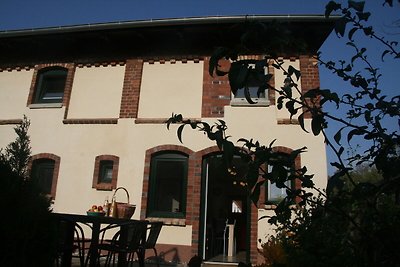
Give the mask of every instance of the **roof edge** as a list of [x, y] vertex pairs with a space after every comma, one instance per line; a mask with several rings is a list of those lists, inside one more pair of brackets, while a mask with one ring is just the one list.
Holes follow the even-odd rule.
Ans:
[[233, 23], [237, 23], [249, 21], [259, 21], [266, 22], [275, 20], [284, 21], [289, 21], [293, 22], [298, 21], [334, 21], [341, 17], [339, 16], [332, 16], [326, 19], [324, 15], [238, 15], [234, 16], [218, 16], [196, 17], [175, 18], [157, 19], [130, 21], [122, 21], [103, 23], [85, 24], [66, 26], [26, 29], [18, 30], [12, 30], [0, 31], [0, 38], [5, 37], [23, 36], [47, 34], [53, 34], [73, 32], [93, 31], [102, 30], [133, 28], [155, 27], [162, 26], [194, 25]]

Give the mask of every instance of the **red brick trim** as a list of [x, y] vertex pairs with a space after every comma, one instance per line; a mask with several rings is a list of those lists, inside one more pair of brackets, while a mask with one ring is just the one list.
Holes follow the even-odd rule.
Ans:
[[18, 71], [26, 70], [27, 71], [28, 71], [35, 67], [32, 65], [28, 66], [30, 65], [27, 65], [23, 66], [16, 66], [8, 67], [4, 68], [0, 67], [0, 72], [4, 72], [6, 71], [10, 72], [15, 70]]
[[0, 125], [9, 125], [22, 124], [23, 120], [21, 119], [9, 119], [7, 120], [0, 120]]
[[[119, 164], [119, 158], [118, 156], [110, 155], [98, 155], [100, 156], [96, 156], [95, 161], [93, 179], [92, 184], [92, 188], [94, 188], [98, 190], [105, 190], [110, 191], [114, 189], [116, 189], [117, 183]], [[99, 180], [100, 164], [102, 160], [106, 160], [113, 161], [113, 168], [112, 179], [111, 183], [100, 183]]]
[[189, 187], [192, 183], [194, 173], [191, 167], [193, 161], [192, 157], [193, 151], [185, 147], [176, 145], [159, 145], [161, 146], [154, 147], [147, 150], [146, 149], [145, 156], [144, 172], [143, 181], [141, 202], [140, 219], [146, 219], [147, 204], [148, 200], [148, 196], [150, 173], [150, 167], [152, 156], [153, 154], [164, 151], [173, 151], [180, 152], [185, 154], [189, 156], [188, 163], [187, 199], [186, 202], [186, 224], [191, 224], [190, 220], [187, 218], [191, 218], [190, 213], [190, 209], [187, 209], [190, 205], [188, 198], [189, 194]]
[[[274, 77], [275, 73], [275, 68], [271, 65], [275, 62], [273, 60], [269, 60], [268, 65], [268, 74], [272, 74], [273, 75], [269, 82], [269, 85], [273, 88], [275, 88], [275, 81]], [[269, 88], [268, 90], [268, 94], [269, 104], [271, 105], [275, 105], [275, 90], [273, 90]]]
[[[135, 119], [135, 124], [165, 124], [168, 120], [170, 118], [139, 118]], [[199, 122], [202, 120], [198, 118], [184, 118], [184, 120], [189, 120]]]
[[30, 173], [32, 169], [33, 162], [36, 160], [41, 159], [50, 159], [54, 161], [54, 165], [53, 176], [51, 191], [50, 197], [54, 200], [56, 196], [56, 192], [58, 179], [59, 174], [60, 162], [61, 158], [58, 156], [54, 154], [48, 153], [40, 153], [35, 155], [31, 156], [28, 164], [28, 173]]
[[143, 65], [143, 60], [135, 59], [131, 59], [126, 61], [124, 81], [123, 86], [119, 118], [137, 118], [139, 101], [141, 81], [142, 77]]
[[209, 75], [209, 63], [210, 57], [204, 58], [203, 79], [203, 84], [202, 107], [202, 118], [211, 117], [224, 117], [224, 106], [230, 105], [231, 96], [231, 92], [229, 83], [227, 75], [223, 76], [218, 76], [214, 75], [214, 77]]
[[29, 104], [34, 104], [33, 102], [33, 98], [36, 88], [37, 76], [39, 71], [45, 68], [58, 67], [62, 67], [68, 70], [66, 81], [62, 103], [63, 104], [61, 105], [66, 107], [66, 112], [65, 110], [64, 118], [68, 117], [67, 116], [67, 112], [70, 99], [73, 81], [74, 77], [75, 69], [75, 65], [72, 63], [50, 63], [46, 64], [43, 64], [35, 65], [35, 68], [31, 84], [27, 102], [27, 106], [31, 105]]
[[[309, 90], [312, 89], [320, 88], [320, 82], [319, 75], [318, 62], [316, 58], [311, 55], [301, 55], [299, 58], [300, 63], [301, 79], [301, 84], [302, 92], [303, 94]], [[306, 112], [305, 117], [306, 118], [311, 118], [311, 114]]]
[[63, 120], [63, 124], [117, 124], [118, 122], [118, 118], [99, 118], [97, 119], [65, 119]]
[[296, 119], [290, 119], [284, 118], [282, 119], [277, 119], [277, 124], [280, 125], [298, 125], [299, 123], [300, 122]]

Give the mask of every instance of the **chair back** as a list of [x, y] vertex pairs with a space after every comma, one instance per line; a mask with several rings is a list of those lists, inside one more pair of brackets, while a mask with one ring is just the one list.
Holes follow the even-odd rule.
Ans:
[[127, 224], [126, 226], [127, 240], [127, 249], [133, 251], [133, 250], [137, 250], [140, 246], [142, 246], [145, 240], [146, 236], [147, 222], [141, 221], [137, 221]]
[[149, 233], [145, 243], [145, 249], [150, 249], [155, 247], [156, 243], [162, 227], [163, 223], [161, 222], [150, 222], [149, 225], [148, 230], [149, 228]]

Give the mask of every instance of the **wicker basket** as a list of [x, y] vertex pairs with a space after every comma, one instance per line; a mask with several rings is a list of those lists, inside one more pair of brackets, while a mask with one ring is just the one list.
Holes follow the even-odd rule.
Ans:
[[114, 200], [116, 199], [116, 194], [119, 189], [120, 191], [120, 189], [125, 191], [127, 196], [127, 203], [115, 201], [115, 204], [114, 209], [116, 206], [116, 210], [114, 211], [113, 212], [113, 216], [119, 218], [121, 218], [130, 219], [133, 215], [135, 211], [136, 207], [136, 205], [130, 204], [129, 198], [129, 194], [126, 188], [122, 187], [120, 187], [115, 190], [115, 191], [112, 198]]

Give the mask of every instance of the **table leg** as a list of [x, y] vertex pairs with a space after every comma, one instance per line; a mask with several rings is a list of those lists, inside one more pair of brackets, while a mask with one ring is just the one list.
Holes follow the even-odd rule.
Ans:
[[64, 221], [66, 229], [64, 230], [66, 231], [65, 234], [66, 234], [64, 242], [65, 242], [65, 247], [69, 249], [67, 249], [63, 251], [61, 261], [61, 267], [69, 267], [71, 266], [72, 258], [72, 250], [74, 239], [74, 224], [70, 222], [66, 221]]
[[96, 263], [98, 259], [99, 255], [98, 250], [99, 239], [100, 227], [100, 223], [93, 223], [92, 227], [92, 231], [91, 242], [89, 252], [89, 267], [96, 267]]

